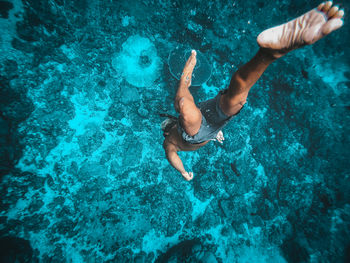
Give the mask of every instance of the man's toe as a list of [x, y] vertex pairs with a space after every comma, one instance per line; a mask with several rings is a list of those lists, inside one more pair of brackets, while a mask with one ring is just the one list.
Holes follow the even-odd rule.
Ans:
[[325, 12], [326, 14], [328, 12], [332, 5], [333, 4], [332, 1], [327, 1], [323, 6], [321, 11]]
[[328, 11], [327, 16], [330, 18], [336, 14], [338, 12], [339, 8], [336, 6], [334, 6]]
[[334, 31], [338, 29], [343, 25], [343, 21], [341, 19], [337, 18], [338, 19], [332, 19], [327, 22], [323, 27], [322, 29], [322, 33], [325, 35], [329, 34]]
[[335, 19], [333, 18], [342, 18], [344, 15], [344, 10], [340, 10], [331, 18]]

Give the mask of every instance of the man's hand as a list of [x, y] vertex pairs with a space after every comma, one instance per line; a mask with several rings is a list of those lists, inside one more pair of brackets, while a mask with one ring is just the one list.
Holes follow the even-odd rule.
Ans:
[[181, 174], [183, 175], [182, 176], [188, 181], [192, 180], [193, 178], [193, 172], [185, 172]]
[[217, 135], [216, 138], [216, 139], [219, 143], [223, 144], [224, 138], [223, 132], [220, 130]]
[[223, 144], [224, 139], [225, 141], [224, 137], [223, 132], [220, 130], [217, 135], [215, 139], [211, 139], [215, 141], [216, 139], [219, 143]]

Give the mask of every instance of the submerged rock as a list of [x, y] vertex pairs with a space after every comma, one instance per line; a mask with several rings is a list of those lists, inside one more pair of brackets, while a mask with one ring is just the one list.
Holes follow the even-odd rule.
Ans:
[[155, 263], [172, 262], [191, 262], [189, 261], [193, 253], [193, 251], [192, 251], [196, 245], [200, 244], [200, 243], [199, 239], [193, 239], [191, 240], [185, 240], [171, 247], [164, 253], [158, 256], [158, 257], [155, 261]]
[[207, 263], [216, 263], [218, 262], [215, 256], [212, 252], [205, 252], [203, 256], [202, 258], [201, 256], [200, 262]]
[[23, 239], [18, 237], [14, 237], [6, 236], [7, 237], [2, 237], [0, 240], [0, 261], [3, 262], [38, 262], [34, 255], [34, 252], [28, 240]]
[[89, 155], [90, 155], [100, 147], [102, 143], [105, 138], [105, 135], [96, 124], [92, 123], [88, 123], [86, 126], [86, 132], [82, 135], [78, 137], [78, 141], [80, 149], [84, 154]]
[[1, 18], [3, 18], [7, 19], [9, 16], [9, 11], [14, 7], [12, 3], [7, 1], [0, 1], [0, 14]]

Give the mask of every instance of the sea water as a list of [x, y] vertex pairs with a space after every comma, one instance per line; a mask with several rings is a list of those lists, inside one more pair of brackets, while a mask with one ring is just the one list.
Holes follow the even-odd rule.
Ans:
[[349, 259], [350, 229], [350, 200], [349, 91], [350, 85], [349, 1], [340, 2], [345, 11], [344, 27], [315, 44], [293, 52], [272, 64], [250, 92], [245, 107], [223, 131], [225, 139], [223, 145], [213, 141], [196, 152], [179, 152], [187, 171], [194, 171], [194, 179], [188, 183], [167, 161], [162, 145], [161, 113], [176, 115], [173, 102], [178, 82], [169, 69], [169, 53], [180, 45], [197, 50], [207, 59], [211, 76], [198, 87], [189, 88], [196, 102], [212, 98], [221, 90], [227, 87], [233, 73], [258, 51], [256, 37], [262, 30], [285, 22], [319, 5], [317, 0], [240, 1], [122, 0], [116, 1], [8, 0], [0, 2], [0, 80], [0, 169], [1, 175], [0, 262], [296, 262], [344, 262]]

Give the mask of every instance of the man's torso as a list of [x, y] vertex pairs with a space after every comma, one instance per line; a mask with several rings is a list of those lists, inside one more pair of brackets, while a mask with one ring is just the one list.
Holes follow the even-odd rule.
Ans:
[[194, 151], [200, 148], [209, 142], [210, 141], [201, 142], [203, 143], [193, 144], [189, 143], [185, 141], [179, 133], [178, 131], [177, 124], [170, 130], [170, 131], [168, 136], [165, 139], [166, 143], [170, 143], [176, 146], [179, 152], [180, 151]]

